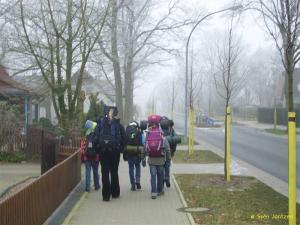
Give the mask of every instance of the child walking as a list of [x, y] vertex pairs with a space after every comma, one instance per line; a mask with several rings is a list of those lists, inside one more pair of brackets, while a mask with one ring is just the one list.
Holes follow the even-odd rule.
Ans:
[[154, 199], [164, 194], [163, 174], [163, 170], [166, 159], [171, 159], [170, 148], [168, 141], [164, 138], [162, 130], [160, 126], [160, 122], [161, 118], [159, 115], [152, 115], [148, 117], [148, 130], [146, 135], [144, 148], [146, 153], [148, 156], [148, 163], [150, 168], [151, 182], [151, 198]]
[[96, 191], [100, 189], [99, 178], [99, 174], [98, 170], [99, 164], [99, 155], [96, 151], [95, 146], [93, 146], [92, 142], [95, 128], [98, 124], [92, 121], [88, 120], [87, 120], [85, 124], [85, 132], [86, 138], [84, 142], [82, 156], [82, 160], [84, 161], [85, 165], [85, 190], [86, 192], [90, 192], [90, 191], [91, 169], [93, 172], [94, 188]]
[[123, 157], [124, 161], [128, 161], [129, 170], [129, 174], [131, 186], [131, 190], [134, 191], [137, 189], [140, 190], [141, 188], [140, 180], [141, 174], [141, 157], [142, 135], [141, 130], [138, 123], [139, 122], [132, 121], [126, 128], [126, 140], [127, 144], [126, 148], [123, 153]]

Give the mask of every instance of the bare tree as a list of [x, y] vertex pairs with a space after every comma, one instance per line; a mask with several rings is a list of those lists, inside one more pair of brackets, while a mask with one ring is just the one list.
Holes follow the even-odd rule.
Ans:
[[[14, 51], [25, 56], [31, 56], [38, 66], [39, 70], [51, 92], [52, 101], [59, 124], [66, 130], [78, 125], [78, 115], [80, 110], [81, 92], [84, 71], [88, 62], [90, 54], [101, 34], [108, 11], [108, 7], [106, 3], [83, 0], [77, 1], [70, 0], [66, 1], [55, 1], [51, 0], [43, 1], [34, 1], [33, 5], [20, 0], [20, 22], [16, 22], [15, 27], [18, 34], [20, 45], [15, 47]], [[77, 69], [77, 78], [72, 85], [72, 76]]]
[[175, 77], [172, 77], [172, 84], [170, 96], [171, 98], [171, 118], [174, 119], [175, 107], [176, 96], [175, 87]]
[[225, 107], [228, 107], [233, 97], [237, 95], [241, 88], [244, 84], [245, 76], [248, 70], [240, 70], [239, 66], [241, 54], [239, 39], [235, 38], [234, 33], [234, 14], [231, 19], [228, 31], [228, 36], [226, 37], [226, 41], [216, 46], [217, 48], [217, 64], [216, 62], [217, 71], [213, 74], [214, 78], [215, 86], [219, 96], [225, 100]]
[[285, 81], [287, 84], [288, 90], [286, 96], [287, 102], [286, 100], [287, 107], [290, 112], [294, 111], [293, 96], [293, 76], [295, 65], [299, 62], [300, 56], [299, 34], [300, 26], [299, 16], [300, 16], [299, 5], [300, 7], [300, 0], [283, 0], [279, 1], [275, 0], [259, 0], [255, 2], [256, 10], [258, 10], [262, 16], [267, 30], [270, 35], [274, 40], [277, 48], [280, 54], [285, 71], [286, 75]]
[[[240, 39], [235, 36], [234, 29], [236, 25], [235, 20], [235, 15], [233, 12], [232, 14], [228, 29], [228, 34], [224, 41], [221, 45], [217, 45], [217, 61], [216, 65], [217, 69], [216, 73], [214, 73], [214, 78], [216, 89], [220, 97], [224, 99], [226, 109], [230, 104], [233, 97], [237, 95], [240, 91], [246, 76], [247, 70], [239, 68], [240, 60], [241, 56]], [[226, 164], [227, 160], [227, 153], [228, 151], [226, 143], [227, 143], [227, 130], [225, 126], [225, 153], [224, 164], [225, 176], [226, 178], [228, 173]], [[227, 117], [225, 112], [225, 123], [227, 127]]]
[[[177, 6], [171, 0], [168, 6], [166, 13], [160, 17], [153, 17], [153, 12], [158, 3], [152, 0], [139, 0], [135, 1], [131, 0], [124, 0], [115, 4], [117, 10], [114, 15], [117, 19], [118, 23], [111, 22], [108, 26], [108, 30], [116, 32], [120, 38], [116, 40], [114, 46], [116, 46], [118, 55], [112, 56], [113, 45], [104, 40], [101, 43], [101, 49], [106, 56], [112, 61], [113, 60], [117, 61], [118, 67], [118, 71], [114, 70], [115, 83], [119, 83], [119, 71], [122, 73], [123, 83], [121, 79], [119, 87], [115, 86], [116, 89], [121, 88], [122, 95], [116, 95], [117, 105], [119, 107], [124, 108], [123, 113], [119, 116], [125, 120], [123, 121], [126, 123], [132, 120], [134, 106], [133, 102], [135, 86], [135, 82], [138, 78], [143, 77], [142, 70], [149, 66], [157, 63], [161, 63], [164, 59], [161, 53], [163, 52], [169, 54], [174, 53], [174, 49], [169, 48], [162, 38], [167, 32], [183, 26], [187, 24], [187, 21], [178, 21], [173, 18], [171, 18]], [[118, 100], [124, 98], [124, 107], [122, 101]]]
[[13, 8], [13, 7], [19, 3], [19, 0], [5, 1], [0, 0], [0, 31], [1, 35], [0, 42], [0, 63], [2, 62], [5, 57], [7, 52], [8, 52], [7, 39], [7, 31], [6, 31], [8, 20], [7, 16]]

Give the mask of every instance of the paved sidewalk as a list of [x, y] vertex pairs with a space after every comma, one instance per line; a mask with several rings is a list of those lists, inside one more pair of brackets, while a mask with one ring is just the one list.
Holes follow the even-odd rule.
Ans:
[[40, 164], [36, 163], [0, 163], [0, 194], [6, 190], [9, 187], [30, 177], [35, 177], [40, 175]]
[[171, 182], [171, 188], [165, 188], [165, 195], [154, 200], [150, 198], [150, 174], [148, 166], [142, 169], [141, 183], [142, 187], [142, 191], [131, 191], [128, 172], [128, 164], [121, 159], [119, 172], [121, 191], [121, 195], [119, 199], [114, 199], [109, 202], [102, 202], [101, 190], [97, 192], [93, 190], [88, 194], [73, 216], [69, 224], [76, 225], [83, 225], [81, 224], [90, 225], [96, 224], [111, 225], [158, 225], [181, 225], [190, 224], [186, 213], [178, 212], [177, 209], [183, 207], [173, 181]]
[[[256, 121], [251, 121], [235, 120], [237, 121], [233, 121], [240, 125], [246, 126], [249, 127], [256, 128], [262, 130], [269, 129], [273, 129], [274, 127], [274, 125], [273, 124], [261, 123], [260, 123]], [[277, 129], [286, 130], [287, 128], [287, 126], [281, 125], [277, 125]], [[297, 132], [300, 132], [300, 128], [296, 128]]]
[[[189, 213], [178, 212], [177, 209], [184, 207], [186, 203], [182, 203], [180, 199], [182, 196], [177, 192], [173, 179], [171, 184], [171, 188], [166, 188], [164, 196], [159, 197], [155, 200], [150, 199], [150, 176], [148, 166], [142, 169], [142, 177], [141, 181], [142, 191], [130, 191], [130, 186], [127, 163], [121, 159], [119, 172], [121, 189], [121, 197], [118, 199], [114, 199], [109, 202], [102, 202], [101, 191], [97, 192], [93, 190], [84, 198], [78, 209], [73, 211], [73, 216], [68, 224], [73, 225], [79, 225], [83, 224], [88, 225], [100, 224], [111, 225], [176, 225], [195, 224]], [[239, 159], [232, 155], [231, 168], [231, 175], [253, 176], [280, 193], [287, 196], [288, 192], [288, 184], [277, 178]], [[199, 173], [224, 174], [224, 166], [222, 163], [214, 164], [176, 164], [172, 163], [171, 170], [172, 174], [187, 173]], [[204, 149], [208, 149], [223, 157], [223, 151], [208, 143], [201, 141], [197, 148]], [[187, 146], [178, 146], [178, 151], [183, 151], [187, 149]], [[300, 203], [300, 190], [298, 190], [297, 202]]]

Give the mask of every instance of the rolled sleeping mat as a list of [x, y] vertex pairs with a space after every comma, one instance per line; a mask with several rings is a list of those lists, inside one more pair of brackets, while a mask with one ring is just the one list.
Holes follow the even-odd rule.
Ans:
[[177, 135], [175, 136], [173, 136], [173, 141], [177, 144], [181, 143], [181, 137]]
[[176, 135], [177, 136], [167, 136], [166, 138], [168, 141], [170, 145], [176, 145], [180, 143], [181, 143], [181, 137]]

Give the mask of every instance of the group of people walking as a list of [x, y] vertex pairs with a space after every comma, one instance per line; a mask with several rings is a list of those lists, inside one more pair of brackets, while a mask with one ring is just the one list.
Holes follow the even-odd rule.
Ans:
[[126, 130], [116, 117], [118, 113], [117, 107], [111, 106], [104, 106], [104, 116], [100, 118], [95, 122], [87, 120], [85, 124], [85, 132], [86, 138], [82, 146], [82, 160], [85, 164], [85, 189], [88, 193], [90, 190], [91, 171], [93, 171], [94, 189], [99, 191], [100, 187], [98, 168], [100, 163], [101, 167], [102, 185], [102, 195], [103, 201], [110, 201], [111, 198], [118, 198], [120, 195], [120, 188], [118, 170], [121, 152], [123, 155], [123, 159], [128, 162], [130, 183], [132, 191], [141, 189], [141, 166], [146, 167], [146, 158], [150, 169], [151, 181], [151, 198], [155, 199], [160, 195], [164, 195], [164, 186], [170, 187], [170, 174], [171, 158], [174, 154], [176, 150], [176, 146], [180, 141], [174, 130], [174, 123], [166, 117], [162, 117], [158, 115], [153, 115], [149, 116], [147, 121], [141, 121], [141, 124], [134, 121], [128, 124]]

